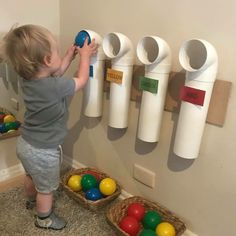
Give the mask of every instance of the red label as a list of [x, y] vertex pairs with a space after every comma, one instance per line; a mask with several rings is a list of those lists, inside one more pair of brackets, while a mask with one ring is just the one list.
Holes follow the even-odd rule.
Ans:
[[183, 86], [180, 92], [180, 99], [187, 102], [197, 105], [203, 106], [204, 102], [205, 95], [205, 91], [203, 90], [196, 89], [191, 87]]

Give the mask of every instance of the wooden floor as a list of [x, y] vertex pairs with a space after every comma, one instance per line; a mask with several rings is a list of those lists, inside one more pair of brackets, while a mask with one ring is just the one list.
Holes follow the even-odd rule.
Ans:
[[23, 186], [23, 183], [24, 175], [20, 176], [18, 176], [6, 181], [0, 182], [0, 192], [3, 192], [11, 189], [12, 188], [19, 186]]

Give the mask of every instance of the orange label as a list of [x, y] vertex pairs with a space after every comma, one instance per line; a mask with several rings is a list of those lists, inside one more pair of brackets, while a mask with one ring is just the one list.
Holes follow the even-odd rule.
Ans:
[[106, 76], [106, 80], [112, 82], [119, 84], [122, 84], [123, 74], [123, 72], [121, 71], [119, 71], [108, 68], [107, 71]]

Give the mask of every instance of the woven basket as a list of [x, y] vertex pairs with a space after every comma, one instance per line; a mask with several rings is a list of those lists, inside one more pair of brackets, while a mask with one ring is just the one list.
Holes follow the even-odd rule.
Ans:
[[[16, 130], [9, 133], [0, 133], [0, 140], [9, 138], [13, 137], [18, 136], [21, 134], [20, 128]], [[4, 108], [0, 107], [0, 112], [3, 112], [7, 114], [13, 115], [11, 112]]]
[[63, 188], [67, 194], [69, 196], [79, 203], [84, 207], [88, 209], [96, 211], [96, 210], [100, 209], [105, 206], [119, 196], [121, 192], [121, 188], [116, 180], [115, 179], [117, 187], [115, 192], [111, 195], [103, 198], [96, 201], [87, 200], [85, 197], [85, 193], [83, 191], [75, 192], [70, 189], [67, 185], [69, 178], [73, 175], [81, 175], [86, 174], [87, 171], [90, 171], [96, 174], [99, 178], [99, 179], [110, 178], [108, 175], [94, 168], [83, 168], [79, 169], [72, 169], [65, 174], [61, 179], [61, 184]]
[[140, 203], [147, 210], [145, 211], [153, 210], [158, 212], [162, 218], [162, 221], [166, 221], [172, 224], [175, 228], [176, 232], [176, 236], [180, 236], [185, 232], [186, 228], [185, 224], [176, 216], [170, 211], [157, 203], [152, 202], [138, 196], [134, 196], [136, 197], [131, 197], [121, 201], [115, 204], [109, 208], [106, 214], [106, 217], [107, 221], [112, 227], [117, 234], [117, 235], [124, 236], [129, 236], [128, 234], [119, 228], [119, 224], [122, 218], [126, 215], [127, 215], [127, 210], [128, 206], [132, 203]]

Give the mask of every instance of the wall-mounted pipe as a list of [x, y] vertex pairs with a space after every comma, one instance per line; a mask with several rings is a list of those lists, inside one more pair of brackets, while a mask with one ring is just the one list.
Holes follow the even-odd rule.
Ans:
[[[143, 79], [144, 84], [147, 84], [147, 89], [143, 89], [142, 96], [139, 118], [138, 132], [137, 137], [142, 140], [148, 142], [155, 142], [159, 141], [160, 131], [163, 112], [167, 88], [168, 86], [168, 79], [171, 67], [171, 52], [169, 47], [167, 43], [162, 39], [156, 36], [146, 36], [140, 40], [137, 46], [137, 55], [139, 59], [145, 66], [145, 76]], [[151, 91], [156, 85], [155, 92]], [[142, 90], [142, 84], [141, 87]]]
[[129, 38], [122, 34], [114, 32], [115, 33], [110, 33], [105, 36], [103, 40], [103, 49], [107, 57], [111, 59], [111, 64], [114, 75], [116, 75], [118, 72], [121, 78], [120, 83], [112, 82], [110, 84], [110, 92], [109, 115], [109, 126], [115, 128], [127, 128], [128, 124], [128, 113], [130, 100], [130, 96], [132, 80], [132, 76], [134, 60], [134, 51], [133, 46]]
[[104, 75], [105, 57], [106, 59], [102, 46], [102, 38], [100, 35], [93, 31], [89, 30], [83, 30], [78, 33], [78, 34], [75, 41], [76, 41], [78, 46], [82, 47], [87, 36], [89, 40], [90, 43], [92, 39], [95, 39], [95, 42], [99, 45], [97, 54], [91, 57], [90, 64], [90, 72], [89, 79], [86, 85], [83, 90], [84, 92], [83, 102], [84, 104], [84, 114], [89, 117], [98, 117], [102, 116], [103, 104], [103, 93]]
[[191, 40], [184, 42], [180, 50], [179, 55], [180, 64], [186, 71], [186, 76], [185, 85], [181, 92], [181, 97], [182, 101], [179, 116], [176, 133], [174, 147], [174, 153], [179, 156], [188, 159], [194, 159], [198, 157], [202, 137], [205, 125], [208, 109], [213, 87], [216, 77], [218, 66], [218, 57], [215, 48], [207, 41], [199, 39], [191, 39]]

